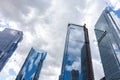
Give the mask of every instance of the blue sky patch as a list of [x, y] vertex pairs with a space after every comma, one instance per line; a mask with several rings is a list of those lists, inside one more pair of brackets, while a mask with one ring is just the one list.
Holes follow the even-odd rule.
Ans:
[[13, 76], [17, 75], [15, 74], [17, 73], [13, 70], [15, 69], [10, 68], [12, 69], [9, 69], [9, 74]]
[[120, 8], [119, 10], [113, 11], [120, 19]]
[[114, 7], [109, 7], [109, 10], [113, 12], [120, 18], [120, 9], [116, 10], [114, 10]]

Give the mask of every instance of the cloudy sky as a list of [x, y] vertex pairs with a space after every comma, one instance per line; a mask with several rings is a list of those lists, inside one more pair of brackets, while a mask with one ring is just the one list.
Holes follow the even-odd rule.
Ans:
[[65, 43], [65, 39], [67, 28], [68, 23], [72, 23], [80, 25], [82, 25], [86, 22], [86, 25], [89, 30], [90, 41], [92, 46], [91, 49], [93, 61], [94, 68], [95, 78], [97, 80], [104, 76], [103, 71], [101, 67], [98, 51], [97, 44], [95, 39], [94, 30], [94, 26], [100, 15], [106, 6], [111, 6], [115, 10], [119, 10], [120, 8], [120, 0], [0, 0], [0, 28], [4, 28], [7, 27], [23, 31], [24, 34], [23, 39], [19, 46], [11, 57], [6, 65], [0, 74], [0, 80], [14, 80], [26, 58], [31, 47], [34, 47], [41, 50], [46, 50], [48, 53], [41, 72], [40, 79], [41, 80], [58, 80], [58, 78], [60, 74], [62, 63], [64, 49]]

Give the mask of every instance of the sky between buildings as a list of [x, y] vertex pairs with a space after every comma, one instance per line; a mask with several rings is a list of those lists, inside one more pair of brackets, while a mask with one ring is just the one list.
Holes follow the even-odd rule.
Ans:
[[106, 6], [111, 6], [114, 10], [114, 11], [117, 16], [115, 17], [119, 17], [118, 20], [119, 22], [120, 14], [120, 0], [33, 0], [1, 0], [0, 5], [0, 28], [1, 30], [7, 27], [23, 31], [24, 34], [22, 42], [19, 45], [17, 49], [13, 54], [4, 68], [0, 74], [0, 80], [14, 80], [24, 62], [24, 61], [27, 56], [29, 52], [31, 47], [37, 47], [35, 48], [46, 50], [47, 52], [48, 53], [41, 72], [40, 79], [41, 80], [58, 80], [58, 78], [60, 74], [62, 63], [64, 49], [65, 43], [65, 38], [67, 30], [67, 27], [68, 23], [72, 23], [80, 25], [82, 25], [86, 22], [86, 26], [89, 30], [89, 34], [91, 47], [92, 59], [94, 67], [95, 79], [97, 80], [103, 77], [104, 76], [101, 64], [100, 58], [94, 33], [94, 26], [99, 17]]

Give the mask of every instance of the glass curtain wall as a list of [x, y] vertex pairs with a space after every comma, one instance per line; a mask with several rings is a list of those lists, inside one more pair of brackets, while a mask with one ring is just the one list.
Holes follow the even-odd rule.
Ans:
[[119, 30], [118, 30], [120, 26], [117, 25], [116, 22], [112, 16], [114, 15], [111, 15], [111, 11], [110, 13], [107, 7], [103, 12], [99, 19], [98, 20], [95, 26], [95, 31], [96, 37], [98, 41], [98, 44], [100, 52], [102, 62], [105, 74], [105, 78], [108, 80], [115, 80], [120, 79], [120, 35], [119, 37], [120, 33]]
[[83, 31], [85, 31], [83, 26], [81, 26], [73, 24], [69, 24], [68, 27], [68, 29], [66, 39], [64, 54], [62, 67], [61, 74], [59, 80], [70, 80], [70, 76], [72, 72], [72, 71], [76, 70], [74, 71], [79, 72], [77, 77], [79, 77], [79, 80], [89, 80], [87, 79], [88, 77], [88, 72], [87, 68], [88, 68], [87, 64], [86, 51], [85, 34], [85, 32]]

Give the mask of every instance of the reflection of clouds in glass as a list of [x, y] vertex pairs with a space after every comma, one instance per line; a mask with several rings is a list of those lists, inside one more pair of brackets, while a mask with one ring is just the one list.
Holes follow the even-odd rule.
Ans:
[[120, 50], [118, 55], [117, 53], [117, 57], [120, 63]]
[[81, 63], [80, 59], [79, 57], [79, 60], [78, 60], [74, 62], [73, 61], [72, 68], [76, 70], [80, 70], [81, 68], [81, 66], [80, 61]]
[[34, 58], [30, 60], [30, 64], [28, 68], [28, 71], [31, 71], [32, 69], [33, 64], [34, 66]]
[[29, 79], [29, 78], [34, 76], [39, 62], [41, 58], [42, 54], [37, 52], [32, 53], [30, 56], [32, 57], [29, 57], [28, 61], [25, 66], [23, 70], [24, 74], [24, 78]]
[[[81, 27], [75, 28], [77, 27], [73, 28], [70, 28], [70, 40], [75, 40], [79, 42], [80, 41], [84, 41], [84, 35], [83, 28]], [[72, 25], [72, 27], [73, 27], [73, 26]]]
[[118, 45], [116, 43], [112, 43], [113, 49], [114, 47], [115, 52], [118, 52], [119, 50]]
[[37, 55], [33, 54], [32, 55], [28, 60], [29, 60], [25, 66], [24, 69], [24, 71], [22, 71], [26, 74], [24, 74], [24, 78], [25, 78], [29, 79], [32, 75], [33, 76], [34, 71], [35, 72], [37, 65], [35, 65], [35, 61], [37, 57]]
[[19, 33], [15, 31], [10, 31], [10, 34], [15, 35]]
[[118, 48], [114, 48], [116, 55], [120, 63], [120, 49]]
[[68, 43], [67, 58], [68, 61], [67, 62], [66, 67], [65, 65], [66, 69], [66, 70], [70, 71], [74, 69], [75, 70], [80, 70], [81, 68], [81, 51], [84, 44], [84, 34], [83, 27], [74, 26], [70, 26], [69, 43], [68, 41]]
[[79, 57], [77, 60], [72, 63], [72, 65], [66, 65], [66, 70], [70, 71], [73, 70], [80, 70], [81, 68], [81, 64], [80, 63], [81, 61]]
[[38, 56], [36, 57], [39, 57], [35, 60], [34, 64], [37, 65], [40, 60], [41, 56], [39, 53]]
[[83, 45], [83, 43], [78, 43], [74, 41], [70, 41], [69, 45], [68, 46], [68, 60], [72, 59], [76, 59], [76, 57], [80, 57], [81, 53], [81, 49]]
[[83, 42], [72, 41], [74, 40], [69, 40], [69, 42], [68, 47], [75, 48], [73, 49], [77, 48], [81, 48], [82, 44], [81, 43]]

